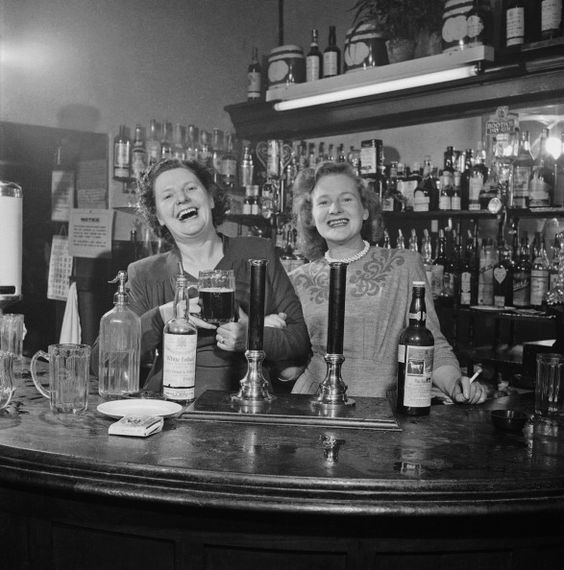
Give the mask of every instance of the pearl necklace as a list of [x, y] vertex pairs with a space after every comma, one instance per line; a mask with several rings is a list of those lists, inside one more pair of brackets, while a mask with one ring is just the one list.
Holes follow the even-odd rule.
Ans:
[[362, 250], [351, 256], [345, 258], [339, 259], [335, 259], [329, 256], [329, 251], [325, 252], [324, 256], [328, 263], [336, 262], [345, 263], [351, 263], [360, 259], [365, 256], [368, 252], [370, 247], [370, 243], [363, 239], [364, 247]]

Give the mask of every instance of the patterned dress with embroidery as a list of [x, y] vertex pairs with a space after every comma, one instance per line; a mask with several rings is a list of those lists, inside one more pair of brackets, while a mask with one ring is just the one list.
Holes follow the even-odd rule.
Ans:
[[[396, 382], [398, 341], [402, 330], [408, 323], [408, 312], [411, 299], [413, 281], [425, 281], [426, 277], [420, 256], [409, 251], [371, 247], [367, 255], [348, 265], [345, 307], [344, 350], [345, 361], [342, 367], [342, 377], [347, 386], [349, 395], [381, 397], [395, 390]], [[325, 376], [326, 368], [324, 357], [326, 353], [329, 285], [329, 265], [325, 257], [297, 268], [289, 274], [301, 302], [311, 341], [313, 355], [306, 369], [296, 382], [293, 389], [294, 393], [314, 393]], [[426, 291], [427, 325], [435, 337], [434, 369], [447, 364], [459, 367], [458, 362], [447, 340], [441, 332], [430, 292], [428, 287]]]

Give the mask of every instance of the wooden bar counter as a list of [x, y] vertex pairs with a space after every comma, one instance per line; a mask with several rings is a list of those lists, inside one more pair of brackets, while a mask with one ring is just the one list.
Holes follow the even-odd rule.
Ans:
[[[93, 382], [88, 411], [80, 416], [52, 414], [47, 400], [37, 393], [29, 378], [23, 378], [9, 407], [0, 413], [0, 544], [2, 551], [1, 569], [218, 569], [259, 567], [273, 569], [512, 568], [561, 568], [564, 563], [564, 428], [527, 424], [522, 433], [497, 432], [490, 420], [490, 409], [512, 406], [531, 412], [531, 395], [509, 396], [492, 400], [482, 406], [435, 405], [429, 417], [399, 419], [401, 431], [197, 420], [184, 416], [166, 419], [163, 431], [147, 438], [109, 436], [106, 431], [113, 420], [95, 410], [99, 400]], [[321, 443], [325, 436], [339, 440], [337, 462], [328, 461]]]

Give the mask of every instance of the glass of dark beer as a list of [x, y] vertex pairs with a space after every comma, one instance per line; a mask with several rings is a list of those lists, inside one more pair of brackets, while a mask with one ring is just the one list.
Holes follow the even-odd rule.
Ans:
[[204, 320], [212, 324], [219, 325], [235, 320], [235, 278], [233, 270], [216, 270], [203, 271], [199, 273], [199, 298], [202, 311], [200, 317]]

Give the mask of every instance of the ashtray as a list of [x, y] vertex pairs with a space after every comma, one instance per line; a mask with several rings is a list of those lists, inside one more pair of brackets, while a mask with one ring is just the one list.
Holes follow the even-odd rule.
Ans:
[[503, 431], [512, 432], [520, 432], [529, 418], [529, 415], [524, 412], [516, 410], [493, 410], [491, 413], [491, 419], [495, 427]]

